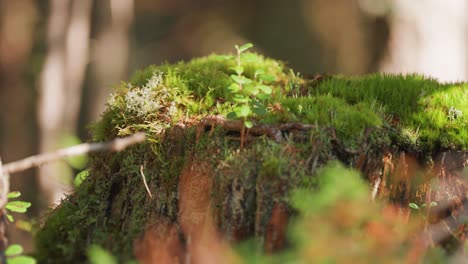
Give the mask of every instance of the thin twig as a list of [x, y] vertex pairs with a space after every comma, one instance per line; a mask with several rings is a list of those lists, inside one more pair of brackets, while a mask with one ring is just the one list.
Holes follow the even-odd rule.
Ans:
[[3, 169], [4, 165], [3, 165], [0, 157], [0, 210], [4, 207], [7, 202], [7, 195], [9, 191], [10, 182], [9, 179], [9, 174], [4, 172]]
[[150, 198], [152, 198], [152, 194], [147, 184], [146, 179], [146, 178], [143, 171], [144, 167], [145, 166], [141, 165], [140, 170], [141, 175], [143, 180], [144, 185], [148, 194], [149, 194]]
[[68, 157], [94, 152], [107, 151], [120, 151], [134, 144], [142, 142], [146, 139], [145, 133], [137, 133], [127, 137], [114, 139], [113, 141], [96, 143], [87, 143], [74, 146], [47, 153], [37, 155], [3, 165], [2, 173], [10, 174], [20, 172], [30, 168], [40, 166], [47, 163]]
[[1, 191], [0, 196], [0, 263], [6, 263], [6, 258], [5, 251], [8, 246], [8, 239], [6, 235], [6, 227], [7, 223], [6, 212], [5, 206], [8, 201], [7, 196], [9, 192], [9, 174], [2, 171], [2, 162], [0, 158], [0, 182], [1, 186], [0, 187]]

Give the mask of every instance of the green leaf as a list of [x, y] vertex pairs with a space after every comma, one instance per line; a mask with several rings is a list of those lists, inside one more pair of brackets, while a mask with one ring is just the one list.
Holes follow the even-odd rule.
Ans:
[[243, 90], [244, 93], [248, 95], [252, 95], [255, 96], [259, 93], [259, 89], [255, 86], [248, 85], [250, 86], [245, 86]]
[[244, 122], [244, 126], [247, 128], [252, 128], [253, 126], [253, 125], [252, 121], [248, 120], [245, 120]]
[[6, 214], [8, 220], [12, 223], [14, 222], [14, 217], [10, 214]]
[[8, 193], [7, 198], [9, 199], [16, 198], [21, 196], [21, 193], [19, 191], [16, 191]]
[[255, 72], [254, 77], [257, 78], [257, 76], [265, 74], [265, 71], [262, 69], [257, 69]]
[[[76, 169], [83, 169], [86, 165], [88, 161], [87, 155], [78, 155], [76, 156], [68, 157], [66, 160], [70, 166]], [[69, 134], [64, 136], [63, 136], [60, 141], [60, 146], [63, 147], [68, 147], [80, 144], [82, 142], [78, 137], [74, 135]]]
[[256, 99], [265, 100], [266, 100], [272, 97], [271, 96], [270, 94], [265, 94], [261, 93], [256, 96], [258, 98]]
[[77, 156], [69, 157], [67, 159], [68, 163], [72, 168], [77, 169], [82, 169], [87, 165], [88, 159], [87, 155], [75, 155]]
[[30, 202], [18, 201], [10, 201], [12, 202], [8, 202], [5, 206], [5, 208], [13, 212], [21, 213], [25, 213], [27, 210], [31, 205], [31, 203]]
[[254, 110], [252, 110], [255, 115], [260, 116], [264, 116], [264, 115], [268, 114], [268, 112], [264, 106], [258, 106], [256, 107], [252, 109]]
[[228, 113], [226, 117], [229, 119], [236, 119], [237, 117], [236, 113], [235, 112], [232, 112]]
[[413, 203], [409, 203], [409, 207], [416, 210], [419, 210], [419, 206], [417, 204]]
[[99, 246], [95, 245], [91, 245], [88, 250], [87, 253], [90, 263], [95, 264], [113, 264], [117, 263], [117, 262], [114, 256], [113, 256], [108, 252]]
[[263, 74], [259, 76], [260, 79], [268, 83], [271, 82], [276, 81], [276, 78], [275, 77], [270, 75], [265, 75]]
[[438, 203], [434, 201], [433, 200], [430, 204], [430, 207], [434, 207], [438, 205]]
[[239, 92], [240, 88], [239, 84], [237, 83], [231, 83], [228, 87], [228, 91], [232, 93], [236, 93]]
[[35, 259], [29, 256], [17, 256], [19, 257], [15, 257], [8, 259], [8, 263], [11, 264], [35, 264], [37, 263]]
[[237, 117], [246, 117], [250, 115], [251, 111], [250, 107], [246, 105], [242, 105], [240, 106], [235, 108], [234, 111], [235, 112]]
[[23, 253], [23, 247], [21, 245], [15, 244], [9, 245], [5, 252], [5, 255], [8, 256], [18, 255]]
[[233, 101], [237, 103], [246, 103], [250, 102], [250, 98], [242, 95], [236, 95], [235, 97], [234, 95]]
[[88, 170], [84, 170], [80, 172], [75, 176], [75, 178], [73, 182], [75, 187], [76, 187], [80, 186], [83, 181], [89, 176], [89, 172]]
[[236, 48], [240, 53], [245, 51], [253, 47], [253, 44], [252, 43], [248, 43], [246, 44], [245, 44], [240, 47], [235, 46], [237, 47]]
[[237, 83], [241, 85], [245, 84], [249, 84], [253, 82], [252, 80], [243, 76], [233, 75], [229, 76]]
[[264, 85], [257, 85], [256, 87], [260, 90], [265, 94], [271, 94], [272, 92], [272, 88], [270, 86]]
[[234, 67], [230, 67], [230, 69], [234, 70], [238, 75], [240, 75], [244, 72], [244, 68], [242, 66], [238, 65]]

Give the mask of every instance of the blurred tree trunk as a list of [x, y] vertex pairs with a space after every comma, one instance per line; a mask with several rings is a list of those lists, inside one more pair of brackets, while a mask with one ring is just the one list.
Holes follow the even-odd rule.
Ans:
[[127, 78], [129, 51], [129, 29], [133, 20], [134, 4], [134, 0], [110, 0], [108, 1], [98, 1], [96, 7], [96, 24], [93, 26], [96, 32], [93, 43], [92, 49], [91, 82], [85, 101], [91, 105], [84, 108], [87, 109], [85, 124], [97, 121], [105, 108], [105, 104], [110, 92], [112, 86], [120, 83], [120, 81]]
[[[88, 60], [88, 54], [92, 0], [49, 0], [49, 14], [47, 28], [47, 53], [41, 75], [39, 90], [38, 117], [40, 136], [39, 144], [40, 152], [49, 151], [58, 147], [60, 140], [66, 135], [74, 135], [76, 131], [80, 109], [84, 75]], [[70, 173], [59, 168], [64, 164], [54, 164], [41, 167], [39, 171], [40, 184], [46, 195], [49, 203], [57, 202], [63, 197], [63, 193], [70, 189]]]
[[[0, 155], [4, 163], [12, 161], [31, 155], [36, 152], [36, 143], [34, 135], [36, 130], [34, 117], [35, 93], [30, 81], [26, 77], [26, 71], [30, 70], [29, 61], [34, 41], [35, 28], [38, 14], [35, 1], [29, 0], [18, 0], [14, 1], [0, 0], [0, 101], [3, 111], [0, 111]], [[16, 177], [11, 177], [11, 190], [17, 190], [23, 192], [23, 199], [35, 203], [37, 199], [37, 184], [32, 171], [19, 173]], [[30, 235], [15, 228], [10, 228], [9, 234], [10, 243], [21, 243], [28, 252], [32, 249], [32, 243]], [[25, 215], [21, 215], [16, 217], [20, 219]]]
[[391, 25], [391, 37], [388, 48], [388, 56], [381, 65], [382, 70], [388, 72], [416, 72], [426, 74], [444, 81], [468, 80], [468, 36], [468, 19], [465, 14], [468, 9], [468, 3], [462, 0], [454, 1], [424, 0], [415, 1], [397, 0], [390, 1], [392, 10], [390, 21]]

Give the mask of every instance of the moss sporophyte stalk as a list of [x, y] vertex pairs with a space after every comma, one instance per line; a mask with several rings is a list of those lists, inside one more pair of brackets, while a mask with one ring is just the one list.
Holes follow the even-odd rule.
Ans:
[[[207, 201], [203, 206], [197, 204], [194, 208], [208, 208], [214, 223], [228, 240], [239, 241], [252, 237], [267, 240], [272, 215], [288, 218], [293, 207], [301, 209], [305, 205], [295, 200], [294, 191], [314, 193], [321, 187], [328, 195], [309, 196], [311, 201], [321, 198], [320, 207], [305, 209], [320, 211], [332, 207], [335, 200], [348, 200], [351, 210], [341, 210], [352, 216], [368, 207], [360, 202], [370, 200], [369, 195], [361, 195], [367, 189], [355, 171], [343, 173], [345, 169], [321, 170], [327, 164], [339, 161], [349, 167], [359, 168], [367, 180], [383, 171], [382, 157], [389, 151], [393, 156], [393, 165], [402, 153], [413, 153], [422, 162], [429, 162], [440, 153], [448, 151], [466, 151], [468, 144], [468, 85], [464, 83], [441, 83], [417, 74], [405, 75], [374, 74], [354, 77], [328, 76], [319, 80], [305, 78], [283, 63], [249, 51], [251, 43], [236, 48], [236, 54], [212, 55], [183, 62], [153, 66], [136, 73], [129, 82], [121, 84], [113, 93], [101, 120], [92, 127], [95, 141], [105, 141], [140, 131], [145, 132], [148, 139], [145, 143], [119, 153], [92, 156], [88, 174], [76, 191], [51, 212], [36, 237], [38, 259], [46, 264], [51, 257], [69, 263], [86, 261], [86, 252], [90, 245], [98, 245], [123, 261], [134, 259], [144, 247], [135, 247], [153, 223], [171, 230], [170, 223], [183, 222], [182, 197], [189, 197], [191, 201]], [[423, 200], [415, 187], [409, 189], [408, 200], [417, 205], [430, 204]], [[320, 215], [310, 216], [332, 230], [336, 230]], [[147, 186], [153, 195], [149, 197], [140, 172], [143, 163]], [[356, 217], [351, 226], [362, 226], [360, 220], [368, 217]], [[193, 186], [187, 193], [180, 194], [181, 186]], [[340, 177], [321, 176], [340, 172]], [[196, 211], [198, 216], [207, 214]]]

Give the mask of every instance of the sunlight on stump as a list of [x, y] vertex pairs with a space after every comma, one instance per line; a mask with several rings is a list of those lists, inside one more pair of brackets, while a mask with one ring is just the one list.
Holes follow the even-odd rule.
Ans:
[[[68, 263], [87, 262], [86, 250], [92, 245], [97, 245], [110, 252], [121, 262], [137, 259], [143, 263], [161, 262], [220, 263], [268, 262], [275, 258], [285, 263], [300, 260], [310, 263], [325, 261], [364, 263], [369, 260], [384, 259], [396, 263], [419, 262], [443, 249], [455, 256], [463, 246], [466, 189], [460, 171], [467, 166], [468, 124], [464, 114], [468, 112], [468, 86], [464, 83], [441, 83], [420, 75], [396, 75], [378, 74], [356, 77], [326, 75], [304, 78], [281, 62], [245, 51], [250, 45], [237, 47], [236, 55], [212, 55], [185, 62], [148, 67], [115, 90], [100, 121], [92, 127], [94, 141], [103, 141], [144, 131], [147, 137], [145, 142], [118, 153], [97, 154], [92, 156], [88, 177], [79, 188], [48, 215], [36, 236], [37, 260], [60, 259]], [[440, 230], [446, 224], [451, 232]], [[449, 109], [460, 111], [460, 115]]]

